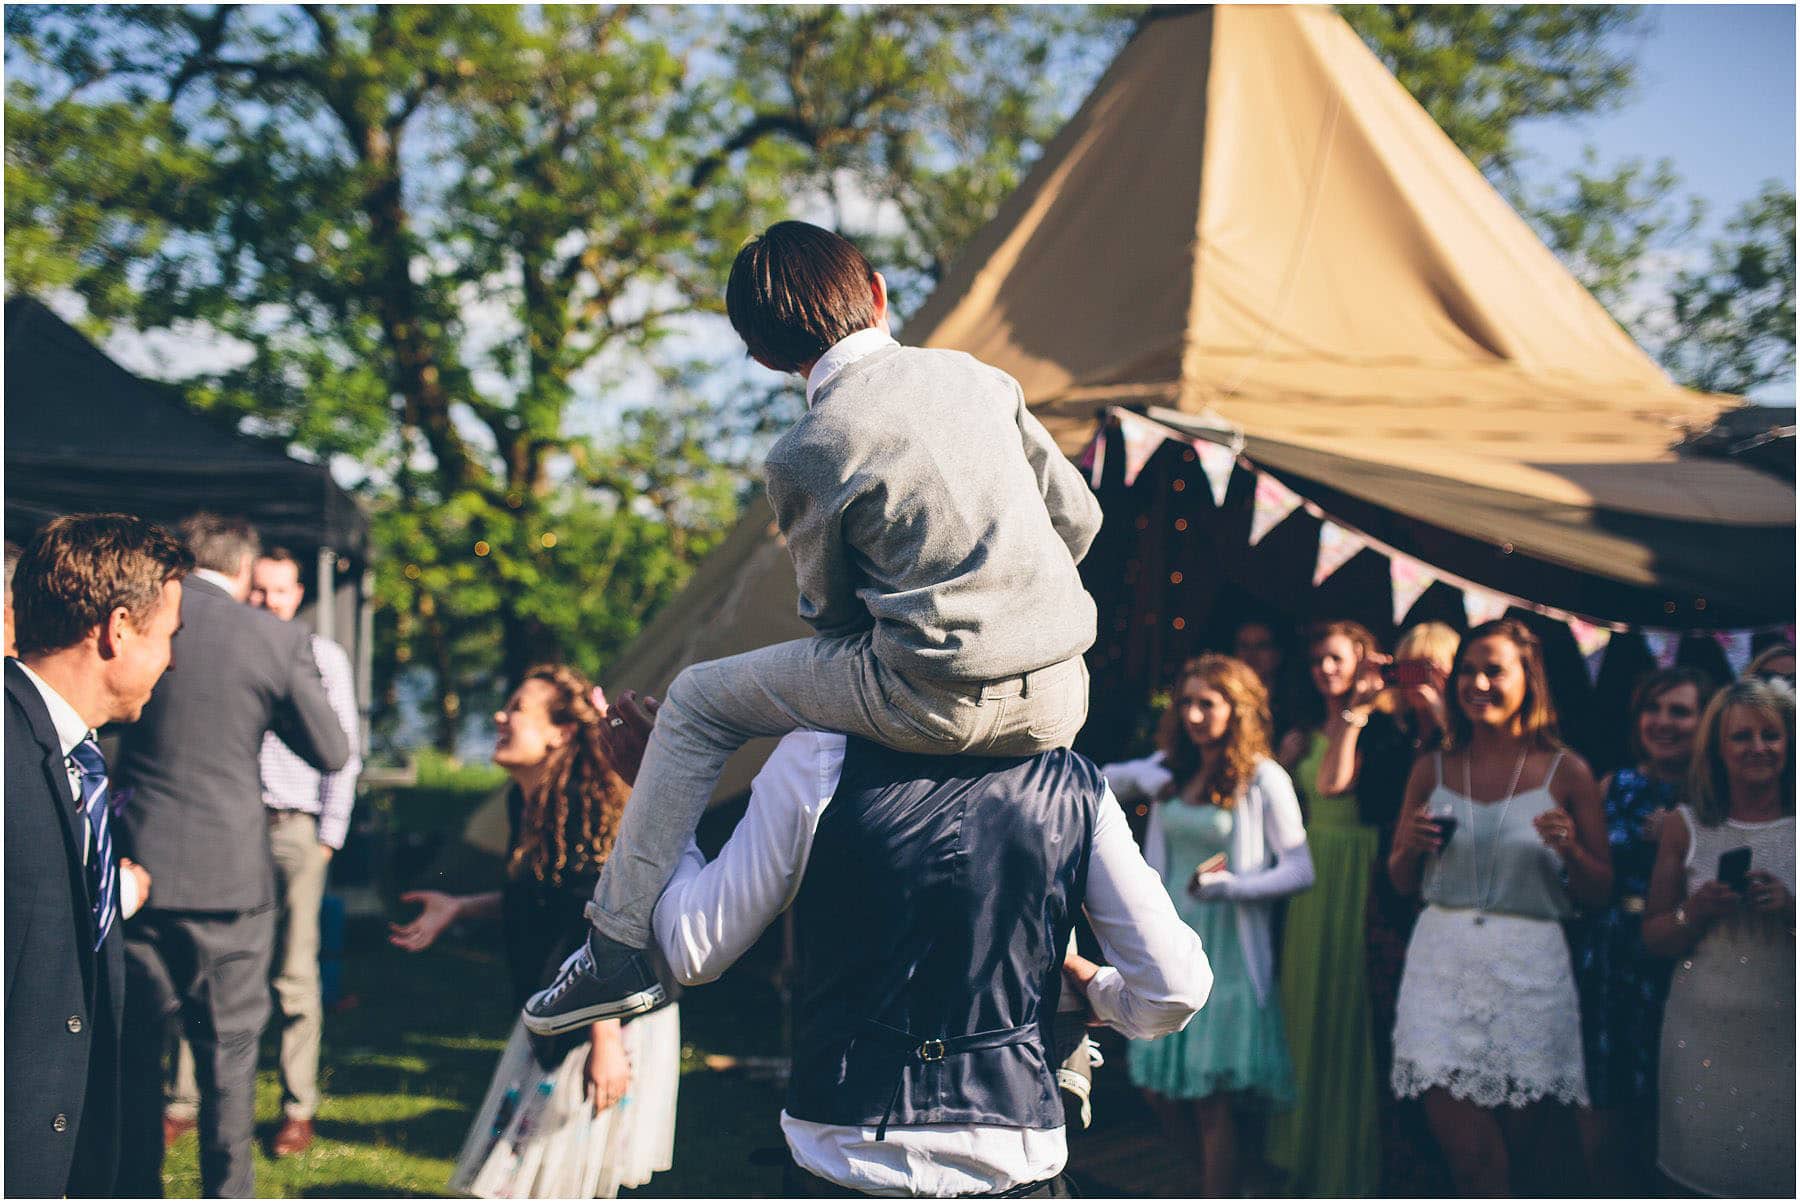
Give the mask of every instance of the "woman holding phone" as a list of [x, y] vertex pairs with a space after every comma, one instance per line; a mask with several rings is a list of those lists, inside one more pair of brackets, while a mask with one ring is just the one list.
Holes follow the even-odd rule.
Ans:
[[1414, 930], [1398, 998], [1392, 1087], [1401, 1099], [1422, 1096], [1431, 1128], [1461, 1195], [1495, 1197], [1538, 1186], [1557, 1194], [1581, 1193], [1568, 1182], [1530, 1183], [1533, 1172], [1581, 1165], [1571, 1105], [1587, 1105], [1576, 991], [1562, 923], [1573, 914], [1573, 904], [1602, 905], [1609, 895], [1612, 874], [1597, 786], [1585, 764], [1560, 744], [1537, 636], [1517, 620], [1504, 619], [1469, 630], [1457, 651], [1447, 749], [1419, 759], [1407, 783], [1403, 814], [1387, 864], [1392, 883], [1401, 894], [1422, 893], [1427, 905]]
[[1794, 699], [1761, 681], [1743, 681], [1716, 693], [1701, 719], [1685, 801], [1662, 826], [1643, 931], [1645, 945], [1654, 954], [1676, 958], [1662, 1030], [1659, 1093], [1659, 1169], [1682, 1188], [1714, 1196], [1793, 1196], [1795, 1188], [1795, 840]]
[[1236, 1108], [1278, 1109], [1293, 1105], [1294, 1081], [1274, 979], [1270, 927], [1273, 902], [1311, 886], [1314, 876], [1297, 800], [1287, 774], [1271, 758], [1267, 694], [1254, 671], [1234, 658], [1207, 654], [1184, 664], [1158, 732], [1159, 751], [1148, 758], [1107, 766], [1102, 770], [1121, 803], [1152, 799], [1144, 857], [1160, 873], [1181, 917], [1202, 936], [1216, 979], [1208, 1004], [1182, 1031], [1157, 1040], [1132, 1042], [1127, 1056], [1131, 1081], [1145, 1091], [1172, 1143], [1200, 1153], [1202, 1197], [1233, 1198], [1238, 1195]]
[[1705, 673], [1684, 665], [1654, 672], [1639, 683], [1631, 696], [1629, 736], [1633, 763], [1608, 776], [1600, 785], [1614, 869], [1614, 891], [1606, 907], [1588, 908], [1568, 929], [1582, 1011], [1583, 1042], [1592, 1108], [1579, 1116], [1594, 1189], [1608, 1195], [1645, 1195], [1653, 1190], [1657, 1103], [1657, 1055], [1670, 970], [1668, 961], [1645, 950], [1641, 932], [1660, 828], [1679, 799], [1689, 771], [1701, 714], [1715, 687]]

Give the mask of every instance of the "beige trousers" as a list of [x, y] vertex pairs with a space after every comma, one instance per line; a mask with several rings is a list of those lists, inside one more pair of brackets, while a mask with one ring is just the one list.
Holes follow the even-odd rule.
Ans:
[[[320, 912], [329, 864], [317, 837], [318, 818], [298, 811], [268, 811], [271, 846], [282, 908], [273, 983], [281, 1027], [279, 1066], [285, 1117], [312, 1120], [320, 1100], [317, 1082], [323, 1019], [320, 972]], [[176, 1055], [174, 1080], [166, 1110], [169, 1115], [192, 1118], [198, 1111], [198, 1092], [192, 1052], [182, 1038]]]

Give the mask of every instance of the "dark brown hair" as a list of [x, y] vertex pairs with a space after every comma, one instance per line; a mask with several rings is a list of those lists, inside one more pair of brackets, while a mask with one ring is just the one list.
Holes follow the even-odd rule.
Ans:
[[804, 222], [783, 220], [746, 244], [735, 257], [726, 288], [726, 309], [732, 324], [756, 360], [777, 371], [792, 372], [822, 356], [835, 342], [873, 325], [876, 319], [871, 287], [875, 272], [855, 245], [833, 232]]
[[13, 589], [16, 640], [21, 655], [58, 651], [78, 644], [117, 609], [126, 610], [134, 627], [140, 630], [161, 605], [163, 584], [184, 577], [194, 566], [193, 555], [164, 528], [127, 514], [89, 514], [61, 516], [47, 525], [24, 549], [14, 574]]
[[258, 552], [258, 558], [275, 562], [293, 564], [298, 572], [301, 566], [300, 562], [294, 552], [282, 545], [275, 545]]
[[1628, 709], [1629, 719], [1628, 743], [1632, 763], [1641, 763], [1647, 755], [1642, 743], [1640, 718], [1646, 709], [1663, 695], [1684, 685], [1692, 685], [1696, 691], [1696, 717], [1702, 714], [1717, 686], [1709, 674], [1691, 666], [1677, 666], [1655, 671], [1643, 677], [1634, 688]]
[[1541, 748], [1561, 747], [1557, 717], [1547, 681], [1541, 643], [1535, 634], [1518, 619], [1504, 618], [1475, 626], [1463, 636], [1454, 660], [1450, 686], [1453, 696], [1446, 700], [1450, 726], [1445, 746], [1451, 749], [1466, 748], [1473, 735], [1473, 725], [1455, 695], [1465, 653], [1476, 641], [1490, 637], [1504, 637], [1516, 646], [1526, 682], [1526, 691], [1520, 707], [1521, 733], [1527, 741]]
[[1255, 671], [1237, 658], [1208, 653], [1186, 662], [1174, 682], [1170, 703], [1159, 725], [1157, 743], [1179, 790], [1201, 769], [1201, 754], [1186, 731], [1180, 712], [1183, 692], [1189, 680], [1196, 680], [1225, 696], [1233, 709], [1225, 754], [1220, 757], [1211, 776], [1201, 784], [1201, 799], [1223, 808], [1231, 808], [1259, 762], [1270, 754], [1271, 717], [1267, 693]]
[[551, 751], [537, 789], [525, 793], [517, 842], [508, 869], [514, 877], [527, 871], [540, 880], [557, 882], [568, 868], [598, 869], [610, 852], [631, 787], [617, 773], [600, 733], [603, 719], [593, 700], [593, 687], [581, 673], [567, 665], [545, 664], [528, 669], [520, 681], [542, 680], [555, 691], [548, 708], [551, 722], [576, 728], [568, 743]]
[[242, 519], [226, 517], [200, 510], [184, 519], [177, 525], [180, 535], [193, 555], [195, 566], [231, 576], [239, 573], [245, 559], [254, 559], [261, 551], [260, 538], [254, 527]]

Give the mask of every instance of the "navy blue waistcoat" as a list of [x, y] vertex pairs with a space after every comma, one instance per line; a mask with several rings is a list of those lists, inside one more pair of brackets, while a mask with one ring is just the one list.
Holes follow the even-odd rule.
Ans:
[[796, 1119], [845, 1126], [945, 1124], [1051, 1129], [1065, 1123], [1050, 1056], [1052, 1025], [1062, 984], [1061, 963], [1085, 888], [1095, 815], [1105, 787], [1096, 765], [1065, 749], [1027, 758], [911, 756], [851, 738], [839, 786], [821, 817], [794, 907], [797, 937], [796, 1047], [786, 1109]]

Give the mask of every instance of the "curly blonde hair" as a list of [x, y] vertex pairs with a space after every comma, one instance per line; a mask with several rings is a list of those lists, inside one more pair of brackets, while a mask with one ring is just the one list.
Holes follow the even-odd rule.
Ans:
[[631, 788], [617, 772], [601, 733], [603, 719], [593, 700], [593, 685], [577, 670], [561, 664], [542, 664], [528, 670], [520, 681], [542, 680], [555, 691], [548, 707], [550, 721], [560, 726], [574, 726], [575, 734], [567, 743], [551, 751], [538, 787], [524, 793], [518, 840], [507, 869], [514, 878], [528, 872], [541, 881], [558, 883], [567, 869], [597, 869], [609, 855]]
[[1183, 693], [1189, 682], [1195, 680], [1223, 695], [1233, 708], [1224, 753], [1200, 788], [1202, 799], [1221, 808], [1230, 809], [1249, 782], [1259, 762], [1269, 757], [1271, 744], [1271, 714], [1267, 692], [1257, 674], [1241, 660], [1218, 654], [1207, 654], [1187, 661], [1173, 683], [1170, 703], [1160, 723], [1157, 742], [1178, 789], [1201, 771], [1201, 754], [1186, 731], [1180, 714]]

